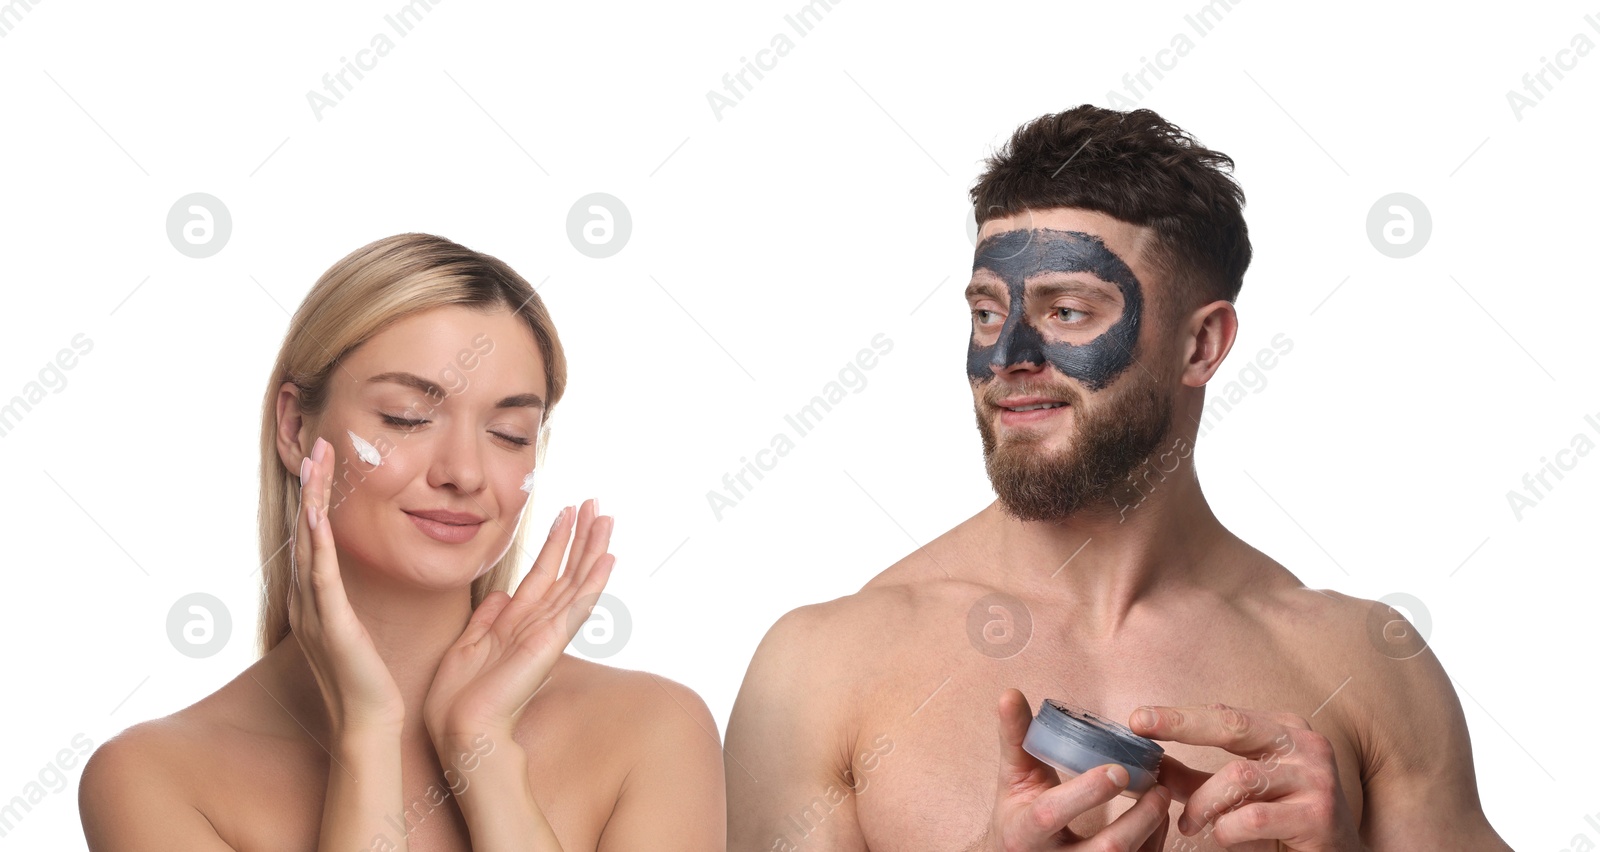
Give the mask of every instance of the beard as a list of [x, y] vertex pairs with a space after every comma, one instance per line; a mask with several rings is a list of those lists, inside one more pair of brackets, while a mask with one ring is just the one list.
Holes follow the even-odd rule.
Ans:
[[[1164, 440], [1170, 427], [1174, 401], [1167, 384], [1140, 366], [1124, 375], [1122, 384], [1096, 394], [1097, 405], [1086, 408], [1080, 405], [1083, 395], [1070, 386], [1005, 386], [996, 378], [980, 396], [974, 408], [981, 437], [987, 474], [1005, 512], [1022, 521], [1058, 521], [1087, 509], [1112, 509], [1113, 498], [1137, 466], [1143, 465]], [[1075, 420], [1071, 446], [1051, 455], [1040, 449], [1055, 433], [1040, 427], [1011, 429], [1003, 446], [998, 442], [994, 423], [1000, 409], [994, 407], [1002, 398], [1015, 395], [1038, 395], [1069, 403]], [[1060, 375], [1052, 368], [1042, 375]]]

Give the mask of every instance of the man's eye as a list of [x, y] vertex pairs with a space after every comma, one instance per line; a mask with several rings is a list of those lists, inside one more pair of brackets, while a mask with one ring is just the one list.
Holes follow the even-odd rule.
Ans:
[[993, 314], [996, 312], [985, 309], [977, 309], [972, 311], [974, 317], [980, 325], [986, 323], [983, 315]]
[[[1085, 311], [1064, 307], [1055, 309], [1058, 315], [1062, 312], [1065, 312], [1074, 314], [1078, 314], [1084, 317], [1088, 317]], [[1063, 321], [1070, 322], [1074, 321], [1068, 318]]]

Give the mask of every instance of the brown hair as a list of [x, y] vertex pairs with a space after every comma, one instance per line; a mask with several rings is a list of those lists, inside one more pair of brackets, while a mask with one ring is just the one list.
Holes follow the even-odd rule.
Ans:
[[977, 223], [1031, 209], [1078, 208], [1097, 211], [1136, 225], [1151, 227], [1154, 233], [1149, 260], [1172, 283], [1163, 313], [1170, 319], [1215, 299], [1236, 300], [1252, 254], [1243, 213], [1244, 193], [1232, 176], [1233, 161], [1225, 154], [1202, 147], [1192, 136], [1146, 108], [1123, 113], [1085, 104], [1061, 113], [1044, 115], [1019, 127], [1003, 147], [986, 161], [986, 169], [970, 192]]
[[[258, 651], [264, 655], [286, 637], [290, 629], [287, 608], [291, 539], [298, 512], [298, 480], [286, 469], [276, 449], [276, 399], [284, 382], [293, 382], [301, 389], [301, 411], [309, 417], [320, 413], [327, 404], [331, 376], [348, 354], [396, 321], [421, 311], [454, 304], [488, 312], [500, 309], [513, 312], [529, 326], [544, 360], [547, 392], [543, 422], [546, 426], [565, 389], [567, 368], [563, 349], [545, 306], [527, 281], [501, 260], [434, 235], [409, 232], [374, 241], [339, 260], [318, 279], [294, 314], [267, 384], [262, 413], [258, 530], [263, 579], [259, 616]], [[520, 560], [526, 524], [521, 524], [506, 554], [487, 572], [472, 582], [472, 605], [475, 609], [490, 590], [507, 591]], [[546, 436], [540, 435], [541, 454]]]

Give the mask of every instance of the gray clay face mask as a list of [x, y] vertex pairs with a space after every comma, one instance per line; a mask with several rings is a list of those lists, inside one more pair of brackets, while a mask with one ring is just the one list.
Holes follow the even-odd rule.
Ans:
[[[1010, 298], [1007, 314], [994, 345], [978, 346], [975, 329], [968, 346], [967, 371], [970, 378], [981, 383], [994, 379], [993, 366], [1004, 368], [1020, 363], [1047, 364], [1083, 383], [1090, 391], [1103, 389], [1133, 362], [1142, 311], [1141, 285], [1129, 267], [1097, 237], [1087, 233], [1049, 229], [1003, 231], [984, 240], [977, 248], [973, 270], [986, 269], [1004, 282]], [[1075, 344], [1047, 340], [1026, 316], [1025, 279], [1046, 271], [1087, 272], [1119, 288], [1123, 298], [1122, 316], [1110, 327], [1088, 343]]]

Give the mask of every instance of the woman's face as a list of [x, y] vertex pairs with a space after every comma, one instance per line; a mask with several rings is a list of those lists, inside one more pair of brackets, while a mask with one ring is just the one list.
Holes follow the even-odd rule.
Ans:
[[[530, 494], [522, 488], [534, 466], [546, 394], [545, 363], [530, 328], [507, 309], [488, 314], [460, 306], [447, 306], [406, 317], [355, 349], [334, 373], [328, 407], [305, 438], [306, 447], [319, 435], [332, 444], [336, 462], [329, 514], [343, 570], [374, 570], [432, 589], [459, 588], [489, 570], [507, 549]], [[366, 443], [368, 459], [380, 458], [376, 466], [362, 459], [357, 438]], [[420, 514], [454, 512], [455, 516], [429, 521]]]

